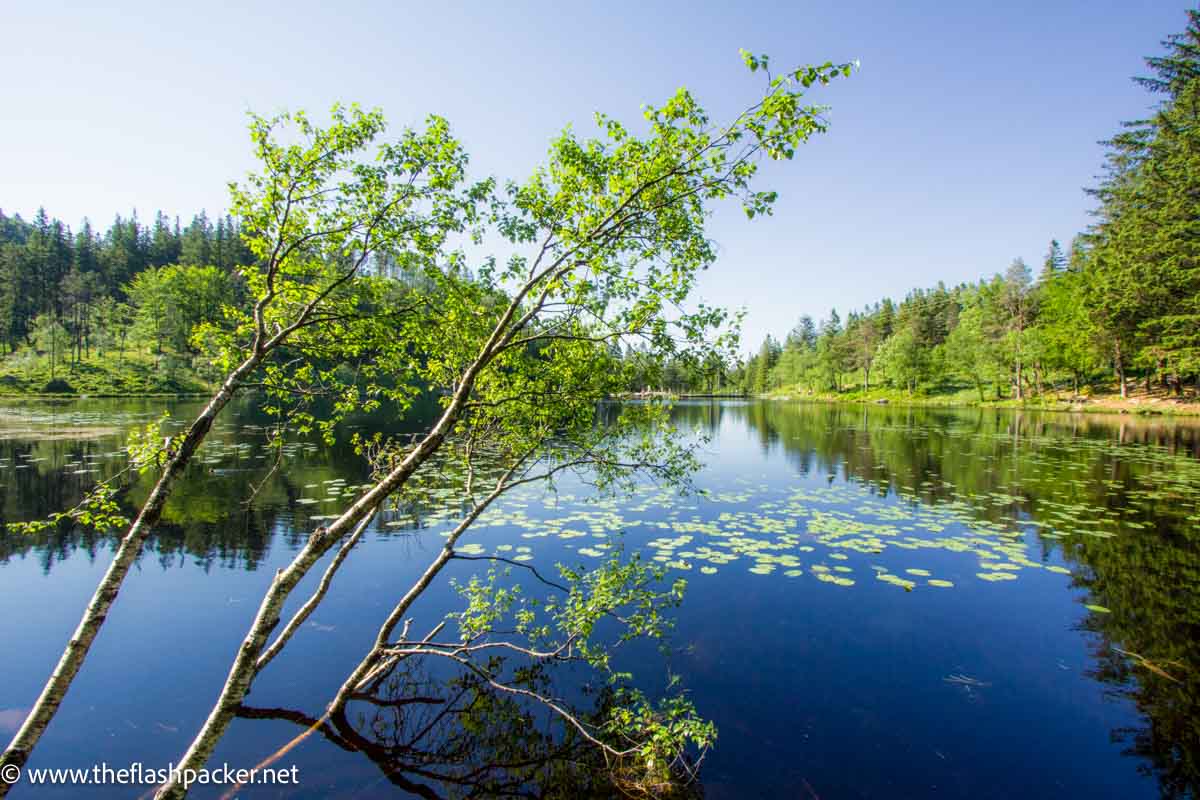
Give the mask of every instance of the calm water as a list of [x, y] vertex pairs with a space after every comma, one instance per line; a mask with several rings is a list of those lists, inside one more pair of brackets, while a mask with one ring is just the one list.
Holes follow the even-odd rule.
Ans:
[[[717, 723], [721, 736], [702, 773], [706, 797], [890, 798], [1195, 797], [1200, 781], [1200, 429], [1184, 423], [1116, 418], [725, 402], [681, 404], [679, 422], [710, 434], [701, 497], [679, 498], [650, 486], [623, 502], [592, 501], [580, 486], [562, 485], [553, 497], [527, 491], [484, 520], [472, 543], [534, 565], [596, 562], [616, 536], [690, 580], [668, 665], [651, 652], [627, 654], [652, 691], [667, 667], [681, 675], [701, 713]], [[367, 477], [353, 452], [296, 442], [248, 512], [240, 505], [265, 471], [263, 418], [245, 404], [230, 412], [176, 494], [31, 767], [164, 764], [181, 754], [212, 702], [265, 585], [310, 531]], [[412, 671], [356, 704], [282, 760], [299, 766], [300, 789], [251, 787], [241, 797], [480, 796], [481, 765], [556, 752], [552, 727], [502, 704], [473, 701], [441, 674]], [[344, 568], [328, 600], [261, 680], [212, 761], [250, 767], [307, 727], [363, 653], [393, 602], [439, 547], [448, 519], [434, 497], [411, 513], [383, 515]], [[109, 539], [63, 534], [31, 539], [0, 538], [0, 737], [18, 725], [112, 554]], [[157, 417], [165, 403], [151, 400], [9, 405], [0, 411], [0, 516], [22, 520], [68, 506], [97, 478], [120, 469], [124, 429]], [[522, 796], [601, 796], [604, 790], [572, 784], [551, 760], [506, 789]], [[442, 585], [415, 608], [416, 629], [430, 627], [458, 603]], [[24, 788], [12, 796], [138, 796], [135, 789]], [[481, 568], [481, 561], [453, 565], [460, 579]], [[195, 405], [169, 404], [174, 419], [186, 418]], [[139, 483], [128, 495], [136, 503], [149, 488]]]

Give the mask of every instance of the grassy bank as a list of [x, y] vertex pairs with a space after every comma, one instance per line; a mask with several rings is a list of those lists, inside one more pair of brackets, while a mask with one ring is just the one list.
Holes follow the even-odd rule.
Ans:
[[1200, 402], [1193, 397], [1177, 398], [1162, 390], [1147, 392], [1143, 389], [1132, 391], [1123, 400], [1118, 392], [1105, 390], [1075, 396], [1068, 392], [1053, 392], [1020, 401], [1010, 398], [996, 399], [988, 396], [981, 400], [975, 389], [961, 389], [947, 392], [909, 393], [903, 390], [884, 388], [875, 388], [868, 391], [857, 389], [838, 393], [830, 392], [821, 393], [795, 389], [778, 389], [765, 396], [774, 399], [799, 400], [812, 402], [886, 404], [928, 407], [976, 407], [1024, 409], [1084, 413], [1130, 414], [1148, 415], [1200, 416]]
[[43, 355], [34, 357], [26, 353], [0, 360], [0, 396], [45, 396], [52, 397], [93, 396], [176, 396], [210, 393], [212, 386], [187, 365], [141, 353], [126, 353], [122, 355], [93, 356], [74, 364], [57, 362], [52, 370], [49, 358]]

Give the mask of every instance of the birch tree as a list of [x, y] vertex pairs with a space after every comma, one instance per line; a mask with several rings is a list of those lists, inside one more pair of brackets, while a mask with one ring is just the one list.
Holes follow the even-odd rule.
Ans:
[[[357, 157], [385, 128], [381, 113], [340, 106], [332, 110], [333, 124], [321, 129], [302, 114], [251, 118], [251, 140], [263, 170], [231, 188], [232, 208], [243, 223], [242, 232], [257, 261], [243, 273], [253, 292], [253, 306], [241, 312], [229, 308], [231, 323], [222, 330], [210, 325], [209, 332], [223, 347], [223, 380], [203, 409], [181, 434], [166, 439], [162, 447], [135, 456], [135, 467], [160, 469], [153, 489], [131, 523], [110, 512], [111, 490], [102, 484], [79, 507], [61, 515], [76, 521], [97, 517], [123, 531], [112, 560], [36, 702], [0, 758], [0, 765], [24, 765], [67, 694], [145, 541], [160, 518], [167, 499], [224, 408], [247, 384], [277, 373], [279, 351], [330, 333], [336, 325], [344, 335], [350, 328], [368, 345], [389, 352], [391, 338], [379, 339], [379, 330], [358, 311], [380, 292], [363, 268], [377, 252], [396, 252], [416, 260], [431, 258], [451, 233], [464, 229], [477, 187], [463, 187], [466, 157], [444, 121], [433, 117], [424, 131], [408, 131], [397, 141], [379, 150], [374, 161], [366, 164]], [[391, 317], [403, 315], [408, 309], [401, 305], [388, 310]], [[277, 133], [286, 128], [291, 139], [280, 142]], [[10, 785], [0, 782], [0, 798], [6, 794]]]
[[[418, 375], [443, 392], [440, 416], [427, 432], [408, 444], [391, 448], [375, 483], [337, 518], [313, 531], [293, 560], [273, 577], [208, 717], [178, 762], [181, 771], [158, 791], [161, 798], [184, 796], [183, 774], [206, 763], [256, 679], [321, 600], [369, 519], [380, 507], [429, 472], [447, 450], [464, 453], [469, 508], [416, 583], [401, 597], [348, 686], [394, 656], [437, 651], [438, 645], [414, 645], [404, 625], [397, 642], [391, 637], [405, 615], [451, 560], [481, 513], [508, 489], [525, 482], [552, 480], [561, 471], [579, 469], [602, 487], [622, 486], [643, 471], [675, 483], [685, 478], [693, 457], [671, 434], [662, 406], [630, 406], [603, 425], [601, 401], [625, 384], [609, 344], [636, 338], [658, 357], [729, 343], [721, 332], [725, 312], [687, 301], [699, 272], [713, 263], [716, 252], [704, 229], [712, 202], [738, 200], [750, 218], [770, 212], [777, 195], [752, 187], [761, 159], [790, 160], [801, 143], [826, 127], [821, 108], [800, 103], [805, 90], [851, 72], [851, 65], [827, 64], [766, 76], [766, 92], [730, 123], [716, 127], [690, 93], [683, 89], [661, 106], [645, 109], [646, 134], [638, 135], [611, 117], [597, 115], [600, 137], [582, 140], [569, 130], [553, 142], [546, 165], [524, 183], [510, 183], [486, 204], [487, 237], [503, 252], [468, 271], [463, 251], [448, 251], [439, 262], [419, 264], [427, 286], [421, 324], [410, 318], [386, 323], [393, 340], [402, 341]], [[663, 594], [638, 595], [639, 574], [613, 565], [589, 586], [572, 611], [558, 620], [561, 637], [524, 653], [537, 659], [582, 646], [592, 666], [604, 668], [606, 651], [586, 642], [597, 616], [613, 612], [627, 600], [650, 616], [628, 618], [631, 635], [654, 634], [661, 613], [651, 608]], [[652, 732], [681, 741], [705, 735], [686, 707], [667, 719], [630, 712], [622, 718], [627, 732], [652, 719], [661, 722]], [[275, 636], [285, 604], [301, 582], [334, 547], [339, 548], [313, 594]], [[491, 448], [497, 479], [477, 498], [473, 455]], [[481, 589], [470, 608], [485, 621], [495, 621], [494, 592]], [[752, 71], [767, 70], [767, 58], [744, 54]], [[476, 632], [489, 628], [469, 625], [461, 646], [476, 646]], [[296, 377], [279, 373], [277, 385], [285, 393]], [[646, 753], [640, 740], [631, 747], [634, 756]]]
[[[413, 643], [393, 635], [407, 611], [457, 553], [455, 546], [494, 501], [511, 488], [574, 471], [604, 489], [625, 486], [641, 473], [680, 484], [695, 464], [690, 450], [673, 437], [661, 406], [628, 407], [610, 420], [600, 402], [624, 381], [610, 345], [639, 340], [648, 353], [664, 357], [730, 347], [724, 311], [688, 302], [697, 274], [716, 258], [703, 224], [714, 201], [739, 201], [750, 218], [770, 212], [777, 195], [752, 186], [761, 159], [790, 160], [801, 142], [826, 128], [822, 107], [801, 104], [804, 91], [850, 72], [851, 66], [828, 64], [771, 75], [766, 57], [743, 54], [749, 69], [766, 73], [765, 93], [730, 123], [716, 127], [686, 89], [646, 112], [642, 134], [600, 114], [595, 140], [564, 133], [552, 145], [547, 164], [524, 183], [465, 182], [466, 154], [440, 117], [380, 144], [385, 125], [380, 112], [335, 106], [332, 124], [320, 128], [303, 113], [251, 118], [251, 139], [262, 168], [231, 188], [232, 209], [255, 263], [243, 271], [250, 306], [224, 308], [222, 321], [201, 326], [192, 339], [225, 374], [219, 389], [185, 431], [152, 448], [144, 436], [132, 466], [160, 472], [154, 488], [133, 521], [124, 527], [112, 562], [32, 710], [3, 755], [2, 763], [24, 765], [68, 691], [167, 499], [227, 403], [248, 385], [264, 390], [272, 412], [331, 438], [341, 413], [390, 401], [400, 413], [422, 388], [441, 391], [441, 413], [429, 431], [406, 443], [361, 442], [382, 465], [376, 480], [339, 517], [311, 532], [303, 547], [268, 587], [210, 714], [180, 762], [181, 771], [158, 795], [177, 798], [187, 791], [178, 778], [206, 762], [253, 683], [322, 599], [373, 515], [449, 455], [459, 454], [469, 477], [463, 487], [470, 508], [419, 580], [398, 602], [361, 667], [371, 671]], [[593, 668], [606, 669], [606, 650], [589, 639], [595, 620], [631, 604], [641, 611], [626, 619], [629, 635], [659, 635], [663, 606], [679, 593], [648, 590], [643, 571], [616, 564], [592, 575], [563, 576], [569, 597], [587, 597], [555, 622], [560, 638], [540, 633], [525, 648], [529, 657], [582, 652]], [[275, 637], [284, 604], [304, 577], [336, 546], [338, 551], [313, 595]], [[93, 516], [115, 526], [111, 487], [101, 487], [79, 507], [56, 517], [81, 521]], [[686, 706], [655, 731], [679, 741], [699, 741], [708, 734]], [[496, 595], [487, 591], [469, 601], [468, 618], [496, 620], [480, 610]], [[377, 258], [399, 266], [408, 279], [399, 282], [381, 276]], [[467, 624], [464, 645], [475, 648], [487, 626]], [[333, 399], [331, 410], [318, 416], [308, 403], [316, 397]], [[492, 244], [501, 254], [480, 260], [466, 254]], [[477, 497], [486, 452], [491, 487]], [[629, 711], [619, 729], [632, 732], [643, 719]]]

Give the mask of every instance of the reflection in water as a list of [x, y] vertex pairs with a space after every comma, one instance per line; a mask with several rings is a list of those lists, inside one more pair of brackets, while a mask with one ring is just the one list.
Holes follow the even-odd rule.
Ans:
[[[1088, 675], [1137, 711], [1137, 722], [1111, 732], [1168, 799], [1200, 794], [1200, 424], [1172, 420], [1021, 412], [754, 402], [684, 402], [677, 407], [678, 423], [711, 433], [705, 500], [679, 500], [651, 490], [626, 504], [589, 503], [566, 487], [549, 506], [525, 496], [485, 526], [484, 543], [519, 560], [568, 556], [574, 563], [602, 552], [601, 535], [624, 529], [630, 545], [689, 578], [689, 606], [747, 626], [747, 638], [769, 628], [748, 611], [759, 598], [771, 612], [790, 602], [823, 603], [821, 591], [840, 594], [829, 608], [849, 616], [872, 601], [876, 578], [924, 592], [943, 575], [920, 575], [931, 563], [902, 561], [973, 547], [981, 566], [955, 567], [970, 582], [1049, 572], [1060, 584], [1005, 581], [982, 604], [1025, 592], [1041, 604], [1040, 590], [1078, 594], [1085, 605], [1062, 629], [1063, 640], [1084, 637], [1092, 655]], [[605, 796], [606, 790], [568, 736], [464, 679], [399, 674], [318, 730], [328, 741], [370, 759], [389, 785], [423, 796]], [[270, 475], [265, 420], [249, 403], [233, 408], [180, 485], [142, 562], [212, 572], [253, 570], [290, 548], [358, 491], [368, 472], [351, 450], [291, 441], [281, 470]], [[40, 517], [76, 503], [92, 483], [123, 469], [122, 431], [160, 415], [161, 400], [30, 407], [0, 417], [0, 521]], [[54, 580], [78, 554], [104, 558], [113, 540], [66, 527], [29, 538], [0, 533], [0, 588], [7, 562], [29, 558]], [[438, 510], [435, 495], [426, 506], [380, 519], [373, 542], [387, 541], [389, 558], [404, 561], [409, 549], [437, 547]], [[820, 645], [841, 670], [886, 651], [885, 630], [862, 621]], [[750, 691], [713, 753], [733, 752], [772, 720], [750, 715]], [[808, 641], [779, 641], [766, 632], [753, 642], [784, 663], [779, 674], [816, 659]], [[865, 687], [837, 704], [870, 717], [907, 699]], [[701, 639], [692, 664], [724, 678], [730, 653]], [[747, 685], [788, 685], [759, 660], [744, 667]], [[244, 715], [282, 719], [306, 727], [314, 721], [298, 711], [246, 709]], [[971, 595], [959, 585], [932, 589], [939, 608]], [[131, 506], [146, 496], [149, 480], [136, 477], [123, 491]], [[952, 646], [993, 632], [968, 629], [940, 634]], [[891, 605], [890, 625], [916, 624], [907, 606]], [[1015, 666], [1007, 684], [1032, 685], [1041, 679]], [[952, 662], [936, 665], [935, 683], [965, 670]], [[807, 745], [802, 736], [775, 760], [797, 759]], [[25, 694], [0, 698], [0, 709], [27, 706]], [[990, 673], [985, 697], [1003, 691], [1006, 683]], [[717, 701], [698, 690], [694, 698], [701, 712]], [[267, 480], [252, 507], [243, 503], [264, 476]], [[940, 744], [923, 748], [943, 767]], [[1047, 788], [1047, 796], [1071, 794], [1069, 786]], [[369, 608], [348, 605], [343, 614], [371, 613]], [[809, 718], [807, 725], [829, 731], [824, 719]], [[727, 767], [749, 784], [758, 776]], [[712, 619], [704, 616], [692, 626], [708, 631]], [[345, 665], [336, 664], [329, 672], [338, 681]], [[194, 409], [176, 404], [176, 419]]]
[[749, 403], [745, 404], [688, 404], [679, 414], [715, 433], [730, 417], [751, 427], [763, 448], [781, 448], [799, 471], [859, 481], [881, 493], [896, 493], [932, 505], [966, 494], [980, 495], [1000, 491], [1017, 497], [1016, 502], [997, 505], [989, 516], [997, 520], [1025, 519], [1059, 528], [1055, 514], [1064, 506], [1078, 508], [1092, 520], [1119, 513], [1126, 526], [1116, 535], [1095, 536], [1096, 531], [1042, 539], [1047, 551], [1057, 548], [1072, 568], [1072, 585], [1088, 592], [1090, 606], [1103, 610], [1088, 615], [1083, 625], [1094, 637], [1095, 667], [1089, 674], [1135, 702], [1145, 724], [1112, 732], [1127, 745], [1126, 753], [1143, 760], [1140, 769], [1157, 777], [1163, 798], [1200, 797], [1200, 464], [1200, 428], [1194, 424], [1079, 415], [864, 408], [803, 404]]
[[1172, 530], [1167, 525], [1144, 531], [1142, 535], [1079, 543], [1072, 555], [1081, 567], [1077, 583], [1111, 609], [1111, 613], [1090, 615], [1085, 626], [1097, 635], [1096, 666], [1091, 675], [1111, 686], [1112, 693], [1131, 697], [1146, 724], [1113, 732], [1126, 746], [1125, 753], [1144, 759], [1140, 769], [1157, 777], [1163, 798], [1200, 797], [1200, 620], [1200, 558], [1197, 554], [1197, 525], [1194, 521], [1188, 530]]
[[[309, 527], [305, 523], [345, 504], [362, 484], [347, 484], [347, 475], [366, 481], [368, 467], [345, 441], [331, 447], [295, 440], [284, 444], [280, 470], [271, 469], [277, 453], [268, 445], [271, 419], [245, 398], [231, 405], [173, 491], [144, 559], [153, 557], [164, 567], [181, 564], [186, 558], [207, 570], [216, 565], [254, 570], [278, 535], [291, 550], [300, 547]], [[72, 404], [51, 404], [45, 409], [34, 406], [21, 413], [0, 413], [0, 475], [7, 477], [0, 489], [0, 525], [10, 521], [37, 519], [75, 505], [96, 482], [109, 480], [125, 470], [127, 460], [123, 451], [128, 429], [158, 418], [166, 401], [92, 401], [104, 410], [88, 413], [72, 412]], [[98, 548], [111, 546], [113, 537], [98, 537], [89, 530], [64, 524], [55, 530], [32, 536], [13, 536], [0, 529], [0, 561], [35, 550], [46, 571], [79, 549], [94, 559]], [[157, 476], [132, 474], [119, 477], [120, 497], [130, 511], [142, 505]], [[420, 424], [418, 419], [406, 424], [350, 419], [348, 429], [368, 425], [391, 432]], [[172, 425], [195, 415], [195, 403], [172, 403]], [[397, 533], [410, 526], [387, 527]]]
[[[405, 660], [355, 694], [347, 708], [324, 721], [297, 709], [241, 707], [237, 717], [249, 720], [281, 720], [294, 723], [301, 732], [314, 732], [343, 751], [360, 755], [378, 770], [379, 778], [349, 777], [345, 782], [357, 797], [393, 795], [393, 791], [380, 789], [381, 780], [414, 796], [434, 800], [457, 798], [605, 798], [649, 796], [608, 768], [600, 751], [544, 707], [523, 702], [512, 695], [497, 692], [472, 673], [433, 678], [416, 660]], [[525, 669], [515, 686], [546, 694], [549, 682], [542, 669]], [[579, 714], [581, 720], [601, 720], [609, 693], [600, 690], [591, 715]], [[700, 798], [704, 793], [695, 782], [669, 797]]]

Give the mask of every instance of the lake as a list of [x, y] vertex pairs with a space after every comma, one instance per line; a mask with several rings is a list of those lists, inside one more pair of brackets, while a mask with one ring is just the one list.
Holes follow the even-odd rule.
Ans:
[[[700, 774], [708, 798], [1195, 798], [1200, 785], [1200, 426], [1166, 419], [748, 401], [691, 401], [674, 410], [682, 428], [708, 437], [696, 495], [682, 497], [651, 485], [622, 500], [596, 499], [577, 483], [513, 495], [465, 541], [552, 572], [555, 562], [589, 564], [622, 543], [689, 581], [669, 654], [636, 648], [625, 654], [650, 692], [673, 671], [720, 735]], [[206, 715], [267, 583], [324, 517], [341, 507], [369, 473], [350, 447], [293, 441], [249, 508], [243, 503], [267, 471], [265, 415], [244, 401], [229, 409], [173, 497], [74, 686], [28, 767], [165, 764], [179, 756]], [[328, 724], [281, 759], [298, 767], [299, 787], [245, 787], [242, 797], [604, 796], [603, 787], [573, 785], [551, 764], [507, 781], [486, 763], [515, 764], [527, 752], [555, 756], [553, 735], [500, 703], [462, 703], [462, 690], [435, 668], [413, 665], [335, 724]], [[262, 677], [211, 762], [252, 767], [309, 726], [370, 644], [384, 615], [436, 552], [453, 515], [432, 493], [428, 503], [380, 515], [344, 567], [327, 601]], [[182, 421], [199, 408], [190, 401], [137, 400], [9, 401], [0, 409], [0, 513], [6, 521], [38, 517], [73, 504], [94, 481], [122, 469], [125, 432], [168, 411]], [[42, 685], [112, 554], [112, 539], [72, 531], [25, 538], [0, 533], [0, 736], [10, 736]], [[461, 603], [443, 581], [414, 608], [415, 630], [426, 630]], [[132, 787], [21, 787], [12, 797], [139, 796]], [[452, 564], [459, 580], [486, 569], [486, 561]], [[128, 491], [130, 503], [144, 499], [149, 483], [143, 478]], [[218, 797], [221, 790], [197, 786], [193, 797]], [[377, 420], [354, 420], [360, 430], [382, 427]]]

